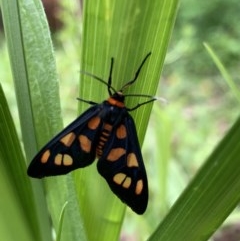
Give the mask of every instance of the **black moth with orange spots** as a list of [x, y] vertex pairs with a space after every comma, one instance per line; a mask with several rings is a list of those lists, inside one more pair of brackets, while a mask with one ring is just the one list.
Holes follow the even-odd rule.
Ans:
[[99, 159], [97, 165], [98, 171], [106, 180], [109, 186], [114, 193], [135, 212], [142, 215], [146, 209], [148, 201], [148, 186], [147, 177], [139, 144], [134, 121], [129, 112], [136, 109], [142, 105], [146, 104], [156, 99], [147, 95], [131, 95], [151, 98], [150, 99], [131, 108], [124, 107], [124, 98], [128, 95], [123, 95], [123, 91], [137, 80], [137, 78], [144, 63], [151, 53], [149, 53], [142, 62], [136, 73], [134, 78], [123, 86], [118, 92], [111, 86], [113, 65], [113, 57], [111, 60], [110, 74], [107, 82], [96, 76], [88, 73], [84, 73], [94, 78], [107, 85], [110, 97], [100, 104], [91, 101], [81, 100], [94, 106], [92, 106], [43, 147], [37, 155], [33, 159], [28, 168], [28, 175], [35, 178], [65, 174], [75, 169], [84, 167], [90, 165], [94, 161], [96, 157]]

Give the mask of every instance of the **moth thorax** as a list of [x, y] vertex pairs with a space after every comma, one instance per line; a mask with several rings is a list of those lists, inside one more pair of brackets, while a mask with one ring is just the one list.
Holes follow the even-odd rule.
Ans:
[[123, 93], [119, 91], [119, 92], [114, 93], [113, 95], [108, 98], [108, 100], [107, 100], [110, 105], [116, 106], [122, 108], [125, 106], [124, 103], [124, 97]]

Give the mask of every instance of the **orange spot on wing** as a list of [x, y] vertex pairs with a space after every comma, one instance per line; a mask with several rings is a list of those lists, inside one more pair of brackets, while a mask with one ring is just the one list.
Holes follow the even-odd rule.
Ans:
[[75, 139], [76, 137], [76, 135], [72, 132], [69, 133], [62, 138], [61, 137], [60, 142], [62, 142], [65, 146], [70, 147]]
[[127, 177], [124, 181], [122, 185], [124, 188], [129, 188], [131, 184], [131, 180], [132, 181], [130, 177]]
[[127, 135], [126, 128], [124, 125], [120, 125], [117, 129], [116, 134], [117, 138], [122, 139], [126, 138]]
[[57, 154], [54, 159], [54, 164], [59, 166], [60, 165], [62, 164], [62, 156], [64, 155], [60, 154]]
[[88, 153], [90, 152], [91, 148], [91, 141], [88, 137], [84, 135], [80, 135], [79, 138], [80, 145], [82, 150]]
[[66, 166], [71, 166], [73, 164], [73, 160], [71, 156], [67, 154], [64, 154], [63, 159], [63, 165]]
[[109, 161], [117, 161], [120, 157], [126, 153], [126, 150], [122, 148], [113, 148], [109, 153], [106, 159]]
[[139, 166], [138, 163], [136, 156], [134, 153], [129, 153], [127, 157], [127, 166], [130, 167], [138, 167]]
[[50, 150], [46, 150], [41, 157], [40, 161], [41, 159], [41, 163], [46, 163], [48, 160], [50, 156]]
[[113, 181], [117, 184], [121, 185], [125, 178], [126, 178], [126, 174], [122, 173], [118, 173], [113, 177]]
[[94, 130], [99, 126], [100, 122], [100, 118], [97, 116], [95, 117], [93, 117], [88, 123], [88, 128], [92, 130]]
[[141, 179], [137, 181], [137, 184], [135, 190], [136, 195], [140, 195], [143, 189], [143, 183], [142, 179]]

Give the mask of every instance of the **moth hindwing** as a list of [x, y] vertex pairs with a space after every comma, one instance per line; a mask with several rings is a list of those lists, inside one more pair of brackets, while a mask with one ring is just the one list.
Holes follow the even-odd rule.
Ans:
[[[98, 171], [105, 179], [113, 192], [136, 213], [141, 214], [145, 212], [148, 201], [148, 186], [147, 177], [139, 144], [134, 121], [129, 112], [136, 109], [142, 105], [146, 104], [155, 100], [152, 96], [144, 95], [141, 96], [151, 98], [146, 101], [139, 104], [132, 108], [125, 108], [123, 91], [136, 81], [142, 67], [146, 60], [150, 56], [150, 52], [144, 59], [138, 69], [133, 79], [125, 84], [118, 92], [111, 85], [113, 65], [113, 57], [111, 60], [110, 74], [107, 82], [96, 76], [88, 73], [84, 73], [89, 75], [106, 85], [108, 89], [109, 95], [108, 99], [99, 104], [91, 101], [81, 100], [92, 105], [92, 106], [44, 146], [40, 151], [33, 159], [28, 168], [28, 175], [37, 178], [65, 174], [78, 168], [82, 168], [91, 164], [96, 157], [99, 159], [97, 165]], [[142, 95], [132, 95], [136, 97]]]

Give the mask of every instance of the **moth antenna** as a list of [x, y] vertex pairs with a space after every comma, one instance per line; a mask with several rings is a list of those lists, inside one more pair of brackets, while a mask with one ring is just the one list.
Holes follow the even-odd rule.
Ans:
[[132, 85], [137, 79], [142, 68], [144, 64], [147, 59], [151, 54], [151, 52], [149, 52], [145, 57], [139, 67], [135, 74], [134, 78], [130, 81], [125, 84], [121, 89], [120, 91], [123, 92], [124, 90], [124, 89], [128, 88], [128, 86]]
[[80, 71], [80, 73], [91, 77], [97, 80], [102, 83], [108, 87], [108, 90], [110, 90], [110, 89], [114, 92], [118, 92], [114, 89], [116, 88], [114, 88], [110, 85], [106, 81], [95, 75], [85, 71]]

